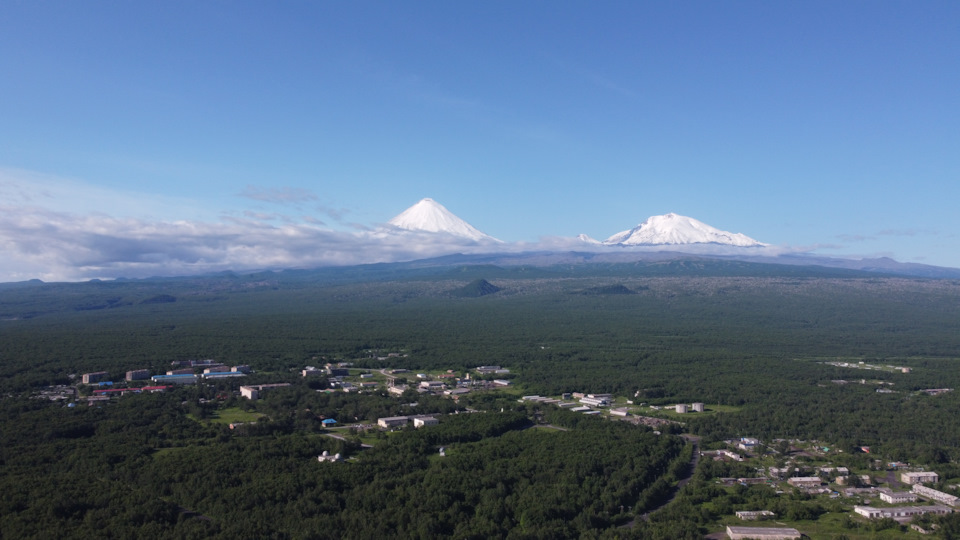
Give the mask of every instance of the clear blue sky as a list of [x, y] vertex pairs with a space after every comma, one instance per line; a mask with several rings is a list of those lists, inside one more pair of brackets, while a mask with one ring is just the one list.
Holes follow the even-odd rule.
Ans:
[[[547, 236], [605, 238], [655, 215], [674, 212], [775, 245], [834, 256], [893, 256], [896, 260], [960, 267], [960, 2], [736, 2], [435, 2], [245, 1], [83, 2], [38, 0], [0, 2], [0, 251], [0, 281], [31, 278], [59, 279], [175, 272], [234, 264], [246, 268], [361, 260], [344, 254], [345, 235], [313, 236], [318, 230], [351, 233], [374, 228], [424, 197], [432, 197], [475, 227], [504, 241], [534, 243]], [[280, 253], [266, 254], [252, 238], [275, 244], [278, 237], [301, 239]], [[298, 258], [297, 249], [339, 254]], [[170, 251], [176, 244], [192, 246], [186, 254]]]

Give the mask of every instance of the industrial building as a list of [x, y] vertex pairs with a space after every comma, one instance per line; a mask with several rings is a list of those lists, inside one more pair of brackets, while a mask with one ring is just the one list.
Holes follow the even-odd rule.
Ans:
[[789, 528], [757, 527], [749, 527], [727, 526], [726, 531], [728, 537], [732, 540], [743, 540], [747, 539], [756, 540], [797, 540], [801, 539], [801, 534], [797, 529]]
[[195, 384], [198, 379], [197, 375], [191, 373], [189, 374], [159, 375], [151, 376], [151, 380], [157, 383], [191, 384]]
[[418, 428], [426, 426], [434, 425], [438, 424], [438, 419], [434, 417], [417, 417], [419, 418], [414, 418], [413, 423], [414, 427]]
[[868, 506], [854, 506], [854, 512], [869, 519], [877, 519], [890, 518], [900, 521], [907, 521], [911, 519], [915, 516], [926, 514], [935, 514], [939, 515], [953, 513], [952, 509], [942, 505], [932, 505], [928, 506], [907, 506], [883, 508], [879, 508]]

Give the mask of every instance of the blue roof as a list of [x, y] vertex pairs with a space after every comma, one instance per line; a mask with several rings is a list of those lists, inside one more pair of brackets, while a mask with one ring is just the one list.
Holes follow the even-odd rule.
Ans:
[[321, 422], [324, 424], [332, 424], [337, 423], [337, 421], [333, 419], [325, 419]]

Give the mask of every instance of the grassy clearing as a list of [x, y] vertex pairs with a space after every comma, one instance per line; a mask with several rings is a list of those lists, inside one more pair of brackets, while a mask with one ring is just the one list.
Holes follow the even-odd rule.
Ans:
[[265, 414], [245, 411], [237, 407], [218, 410], [207, 421], [217, 424], [246, 423], [251, 422], [255, 422]]

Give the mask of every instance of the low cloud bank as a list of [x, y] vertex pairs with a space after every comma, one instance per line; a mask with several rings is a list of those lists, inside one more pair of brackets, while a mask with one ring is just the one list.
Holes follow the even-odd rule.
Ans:
[[[476, 253], [540, 251], [635, 252], [665, 250], [663, 246], [645, 246], [625, 248], [592, 245], [575, 238], [546, 237], [535, 243], [517, 243], [473, 242], [445, 234], [411, 232], [385, 228], [353, 232], [330, 230], [309, 222], [268, 222], [253, 214], [243, 218], [229, 217], [217, 222], [180, 221], [166, 222], [114, 217], [102, 214], [79, 215], [36, 207], [0, 206], [0, 248], [4, 254], [0, 267], [0, 281], [19, 281], [36, 278], [53, 281], [192, 275], [229, 270], [241, 272], [248, 271], [406, 261], [455, 253]], [[734, 253], [738, 248], [708, 245], [682, 246], [685, 252], [719, 255]], [[793, 250], [769, 246], [749, 250], [756, 255], [776, 256]]]

